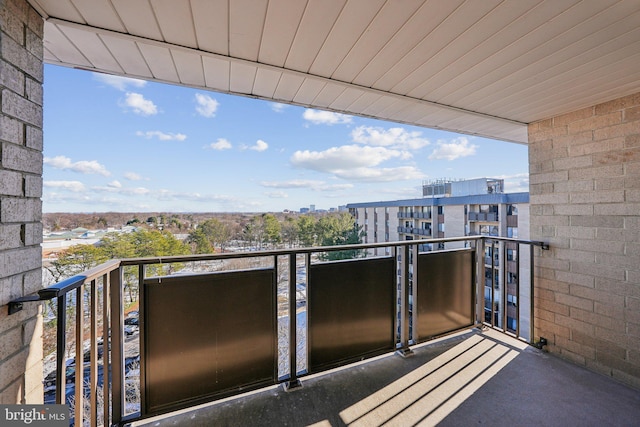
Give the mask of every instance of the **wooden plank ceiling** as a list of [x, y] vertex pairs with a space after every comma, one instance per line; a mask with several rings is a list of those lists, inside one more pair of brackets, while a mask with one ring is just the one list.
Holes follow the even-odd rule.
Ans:
[[640, 0], [221, 0], [28, 0], [45, 19], [45, 61], [49, 63], [265, 99], [522, 143], [527, 143], [526, 124], [640, 91]]

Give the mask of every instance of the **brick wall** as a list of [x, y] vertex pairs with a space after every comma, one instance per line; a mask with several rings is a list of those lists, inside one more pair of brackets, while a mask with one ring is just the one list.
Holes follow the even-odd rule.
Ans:
[[550, 241], [551, 250], [542, 253], [536, 283], [536, 335], [546, 337], [551, 351], [575, 362], [640, 388], [640, 93], [529, 125], [531, 238]]
[[23, 311], [10, 317], [7, 313], [7, 303], [12, 299], [36, 292], [42, 285], [41, 263], [42, 217], [42, 138], [43, 21], [25, 0], [0, 0], [0, 344], [0, 404], [15, 403], [41, 403], [43, 399], [42, 378], [42, 321], [39, 304], [26, 304]]

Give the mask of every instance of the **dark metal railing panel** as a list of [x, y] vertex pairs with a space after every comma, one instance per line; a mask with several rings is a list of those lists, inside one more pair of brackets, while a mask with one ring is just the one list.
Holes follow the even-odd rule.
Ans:
[[144, 386], [145, 400], [144, 415], [162, 412], [192, 404], [222, 394], [258, 385], [277, 383], [277, 347], [275, 285], [274, 268], [183, 276], [171, 276], [144, 280]]
[[308, 281], [308, 368], [310, 372], [315, 372], [369, 355], [396, 349], [394, 329], [396, 284], [395, 273], [395, 260], [391, 258], [374, 258], [368, 259], [314, 264], [310, 266]]
[[475, 277], [474, 268], [475, 251], [470, 249], [419, 254], [418, 265], [417, 287], [417, 312], [417, 321], [418, 341], [423, 341], [459, 329], [470, 326], [474, 324], [474, 281]]

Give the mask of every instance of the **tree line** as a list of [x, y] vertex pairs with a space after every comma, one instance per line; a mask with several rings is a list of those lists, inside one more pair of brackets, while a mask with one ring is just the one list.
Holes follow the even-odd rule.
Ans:
[[216, 218], [212, 218], [205, 221], [189, 234], [187, 241], [191, 244], [193, 253], [210, 253], [217, 250], [224, 251], [227, 245], [233, 240], [240, 242], [246, 247], [253, 249], [267, 249], [341, 245], [361, 243], [364, 234], [351, 215], [347, 213], [330, 214], [317, 217], [308, 215], [296, 216], [288, 216], [280, 220], [273, 214], [267, 213], [253, 216], [240, 230], [234, 233], [233, 226]]
[[[85, 271], [110, 259], [116, 259], [214, 253], [226, 251], [231, 243], [239, 250], [256, 250], [303, 247], [348, 245], [361, 243], [364, 233], [349, 213], [343, 212], [319, 216], [305, 215], [279, 218], [269, 213], [252, 215], [243, 225], [210, 217], [191, 229], [184, 241], [165, 229], [161, 230], [149, 226], [141, 227], [130, 233], [107, 233], [97, 245], [75, 245], [59, 253], [56, 259], [45, 265], [55, 283], [62, 280]], [[319, 255], [323, 259], [345, 259], [360, 256], [361, 251], [336, 251]]]

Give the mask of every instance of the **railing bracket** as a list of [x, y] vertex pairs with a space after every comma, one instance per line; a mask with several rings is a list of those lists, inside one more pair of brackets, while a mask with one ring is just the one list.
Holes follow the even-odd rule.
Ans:
[[26, 297], [19, 298], [9, 302], [8, 305], [8, 315], [12, 315], [23, 310], [23, 303], [26, 302], [40, 301], [42, 299], [38, 296], [24, 296]]
[[414, 355], [415, 354], [411, 349], [407, 348], [405, 349], [400, 349], [395, 352], [395, 354], [400, 356], [404, 358], [410, 357]]
[[302, 388], [302, 385], [301, 380], [297, 379], [293, 381], [288, 381], [283, 383], [283, 388], [285, 392], [295, 391], [296, 390]]
[[23, 308], [23, 302], [11, 301], [8, 305], [8, 315], [12, 315], [22, 310]]

